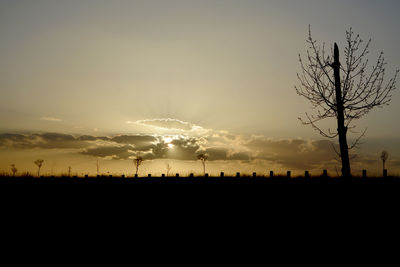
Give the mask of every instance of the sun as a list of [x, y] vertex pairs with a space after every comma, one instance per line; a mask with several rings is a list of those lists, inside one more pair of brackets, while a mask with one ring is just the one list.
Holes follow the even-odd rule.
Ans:
[[168, 148], [170, 149], [174, 148], [174, 144], [173, 146], [172, 141], [175, 140], [171, 137], [164, 137], [163, 140], [166, 145], [167, 143]]
[[169, 144], [174, 140], [170, 137], [164, 137], [164, 141], [163, 139], [164, 143]]

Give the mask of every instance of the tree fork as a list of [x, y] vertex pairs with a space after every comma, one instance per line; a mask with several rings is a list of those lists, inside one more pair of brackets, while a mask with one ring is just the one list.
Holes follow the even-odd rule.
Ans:
[[336, 42], [334, 45], [334, 62], [332, 66], [334, 70], [335, 85], [336, 99], [337, 117], [338, 129], [337, 129], [339, 137], [340, 153], [342, 164], [342, 175], [345, 177], [350, 177], [351, 175], [349, 154], [347, 140], [347, 127], [345, 126], [344, 109], [342, 94], [341, 82], [340, 73], [340, 65], [341, 67], [339, 56], [339, 48]]

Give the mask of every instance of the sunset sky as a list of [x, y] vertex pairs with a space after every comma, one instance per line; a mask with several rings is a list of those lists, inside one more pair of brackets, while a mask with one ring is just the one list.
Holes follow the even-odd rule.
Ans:
[[[66, 173], [69, 165], [76, 174], [96, 174], [96, 160], [100, 161], [101, 173], [134, 174], [132, 159], [138, 150], [147, 160], [143, 166], [142, 173], [162, 174], [168, 162], [174, 173], [202, 173], [202, 168], [195, 155], [203, 151], [209, 154], [208, 173], [261, 172], [291, 170], [298, 173], [308, 170], [318, 172], [328, 168], [331, 172], [341, 168], [332, 147], [338, 140], [325, 139], [311, 128], [301, 125], [297, 118], [311, 110], [310, 104], [296, 94], [294, 87], [298, 82], [296, 75], [300, 70], [297, 54], [305, 54], [309, 24], [315, 38], [330, 45], [336, 42], [343, 48], [346, 30], [351, 27], [365, 40], [372, 38], [370, 60], [375, 61], [380, 51], [384, 51], [388, 62], [387, 73], [391, 77], [400, 65], [399, 0], [245, 0], [0, 0], [0, 172], [9, 172], [11, 164], [16, 164], [19, 171], [36, 171], [33, 161], [40, 158], [45, 160], [43, 172], [47, 174]], [[400, 175], [400, 91], [395, 90], [390, 107], [375, 110], [355, 123], [360, 131], [369, 127], [361, 149], [351, 152], [358, 155], [351, 161], [354, 172], [366, 168], [373, 172], [380, 172], [379, 153], [385, 148], [390, 154], [387, 169]], [[335, 120], [324, 124], [335, 128]]]

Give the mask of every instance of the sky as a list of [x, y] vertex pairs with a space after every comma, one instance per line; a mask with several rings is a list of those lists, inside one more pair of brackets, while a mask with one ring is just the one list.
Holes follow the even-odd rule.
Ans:
[[[297, 119], [310, 109], [310, 104], [295, 93], [294, 86], [298, 84], [296, 75], [300, 70], [298, 55], [306, 52], [306, 40], [310, 24], [315, 39], [331, 44], [336, 41], [342, 49], [345, 42], [345, 31], [351, 27], [365, 39], [372, 38], [370, 59], [374, 61], [381, 50], [386, 53], [388, 75], [392, 75], [400, 65], [400, 37], [398, 33], [400, 2], [393, 0], [374, 1], [370, 0], [246, 0], [56, 0], [0, 0], [0, 172], [10, 171], [10, 164], [16, 164], [20, 171], [35, 171], [33, 161], [39, 157], [45, 160], [44, 173], [63, 173], [69, 165], [79, 174], [96, 172], [96, 161], [101, 161], [102, 172], [119, 173], [133, 173], [132, 157], [138, 150], [147, 157], [143, 172], [163, 173], [167, 162], [173, 165], [176, 172], [202, 172], [201, 164], [196, 161], [196, 153], [206, 152], [210, 155], [209, 172], [265, 172], [270, 169], [281, 171], [291, 169], [295, 171], [328, 169], [332, 171], [339, 167], [333, 148], [338, 141], [325, 139], [309, 127], [302, 125]], [[389, 168], [400, 174], [400, 127], [397, 116], [400, 112], [400, 92], [394, 91], [391, 106], [375, 110], [355, 123], [360, 131], [368, 127], [365, 143], [360, 150], [353, 152], [358, 155], [352, 162], [355, 170], [369, 166], [374, 171], [380, 171], [379, 154], [384, 148], [390, 153]], [[334, 125], [334, 120], [325, 125]]]

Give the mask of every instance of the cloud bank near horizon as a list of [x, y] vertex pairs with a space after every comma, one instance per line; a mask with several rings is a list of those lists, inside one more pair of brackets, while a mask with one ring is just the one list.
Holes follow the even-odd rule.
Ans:
[[[215, 133], [198, 137], [193, 137], [182, 135], [170, 136], [167, 140], [166, 136], [156, 135], [128, 135], [106, 136], [95, 136], [87, 135], [77, 136], [55, 133], [44, 133], [42, 134], [0, 134], [0, 148], [23, 150], [43, 149], [47, 150], [56, 149], [71, 150], [72, 153], [108, 160], [131, 160], [139, 153], [147, 160], [155, 160], [166, 159], [188, 161], [196, 161], [198, 153], [208, 153], [210, 162], [226, 162], [239, 161], [244, 164], [260, 164], [264, 162], [269, 162], [290, 170], [337, 169], [339, 165], [338, 158], [331, 146], [338, 146], [329, 140], [284, 139], [276, 140], [270, 139], [263, 136], [237, 136], [226, 133]], [[375, 158], [362, 155], [353, 160], [353, 166], [357, 167], [368, 166], [377, 162]], [[400, 167], [400, 161], [392, 160], [393, 166]]]

